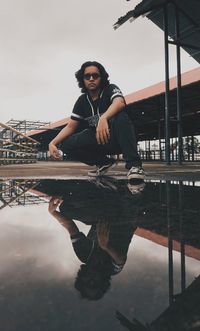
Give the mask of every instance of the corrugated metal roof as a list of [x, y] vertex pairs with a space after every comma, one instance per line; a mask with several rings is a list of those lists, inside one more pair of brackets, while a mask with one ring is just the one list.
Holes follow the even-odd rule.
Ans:
[[[165, 82], [163, 81], [156, 84], [137, 91], [129, 94], [125, 96], [126, 102], [128, 104], [147, 99], [163, 93], [165, 92]], [[182, 84], [182, 86], [184, 86], [200, 81], [200, 68], [196, 68], [194, 69], [189, 71], [182, 74], [181, 78]], [[175, 76], [170, 79], [170, 90], [176, 89], [177, 85], [177, 77]]]
[[155, 8], [164, 4], [169, 0], [143, 0], [135, 7], [134, 12], [134, 18], [136, 18], [142, 15], [151, 10], [153, 9], [151, 8]]
[[[137, 127], [138, 137], [139, 140], [154, 139], [154, 138], [158, 139], [159, 131], [161, 138], [164, 138], [165, 126], [164, 128], [165, 114], [165, 85], [163, 81], [159, 83], [136, 92], [129, 94], [126, 98], [129, 110], [130, 117]], [[183, 82], [181, 91], [182, 99], [181, 97], [182, 113], [182, 128], [183, 136], [192, 135], [200, 135], [200, 125], [199, 127], [200, 119], [200, 67], [182, 75], [182, 82]], [[170, 96], [169, 100], [170, 104], [170, 115], [171, 137], [177, 137], [177, 116], [176, 112], [177, 106], [177, 99], [176, 101], [177, 90], [175, 85], [176, 81], [176, 76], [170, 79]]]
[[171, 39], [175, 40], [176, 31], [175, 20], [175, 4], [179, 12], [180, 33], [180, 37], [178, 41], [179, 45], [188, 53], [198, 62], [200, 63], [200, 0], [144, 0], [136, 6], [134, 10], [128, 12], [127, 14], [120, 18], [116, 24], [114, 24], [114, 28], [117, 28], [131, 18], [135, 19], [142, 15], [146, 14], [147, 17], [162, 30], [164, 29], [163, 23], [164, 5], [167, 4], [168, 6], [168, 17], [169, 23], [168, 34]]
[[[200, 0], [174, 0], [174, 3], [177, 5], [179, 14], [180, 33], [180, 37], [178, 41], [181, 47], [195, 59], [200, 64]], [[175, 40], [176, 31], [175, 22], [175, 12], [173, 2], [168, 4], [168, 12], [169, 26], [168, 31], [169, 37], [173, 40]], [[156, 25], [163, 30], [164, 29], [163, 24], [163, 10], [158, 9], [151, 12], [147, 17]], [[191, 47], [187, 47], [186, 45], [191, 45]]]
[[65, 118], [55, 122], [49, 124], [42, 127], [42, 129], [28, 131], [26, 135], [28, 136], [32, 136], [44, 132], [58, 128], [59, 128], [66, 125], [69, 121], [69, 117], [67, 118]]

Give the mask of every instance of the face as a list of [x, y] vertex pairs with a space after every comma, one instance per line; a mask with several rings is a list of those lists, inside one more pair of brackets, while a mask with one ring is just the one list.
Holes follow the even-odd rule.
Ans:
[[100, 88], [101, 79], [99, 69], [95, 66], [89, 66], [85, 68], [84, 73], [84, 77], [83, 77], [85, 88], [89, 91], [94, 92], [99, 90]]

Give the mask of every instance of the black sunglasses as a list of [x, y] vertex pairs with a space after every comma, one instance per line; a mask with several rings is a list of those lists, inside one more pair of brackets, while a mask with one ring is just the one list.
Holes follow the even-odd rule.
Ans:
[[91, 77], [95, 80], [99, 78], [101, 76], [97, 73], [86, 73], [88, 74], [84, 74], [84, 76], [83, 76], [85, 80], [90, 80]]

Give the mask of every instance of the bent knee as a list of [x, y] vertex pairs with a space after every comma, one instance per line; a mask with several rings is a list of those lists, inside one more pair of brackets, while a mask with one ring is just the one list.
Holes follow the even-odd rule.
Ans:
[[60, 145], [60, 149], [64, 152], [68, 151], [73, 149], [74, 147], [73, 139], [70, 139], [73, 137], [69, 137], [67, 138], [62, 141]]
[[118, 125], [123, 125], [129, 123], [130, 123], [130, 119], [128, 115], [125, 111], [122, 111], [117, 114], [116, 115], [114, 118], [114, 123], [116, 123]]

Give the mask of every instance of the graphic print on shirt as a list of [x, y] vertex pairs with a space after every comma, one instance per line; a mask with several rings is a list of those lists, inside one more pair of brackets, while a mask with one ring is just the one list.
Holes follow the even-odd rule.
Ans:
[[114, 84], [110, 84], [102, 91], [100, 96], [97, 100], [93, 101], [91, 99], [86, 93], [82, 94], [78, 99], [75, 104], [72, 112], [71, 119], [78, 121], [83, 122], [88, 125], [86, 126], [89, 127], [96, 127], [98, 123], [98, 121], [100, 117], [108, 108], [112, 103], [115, 97], [123, 97], [123, 95], [120, 89]]

